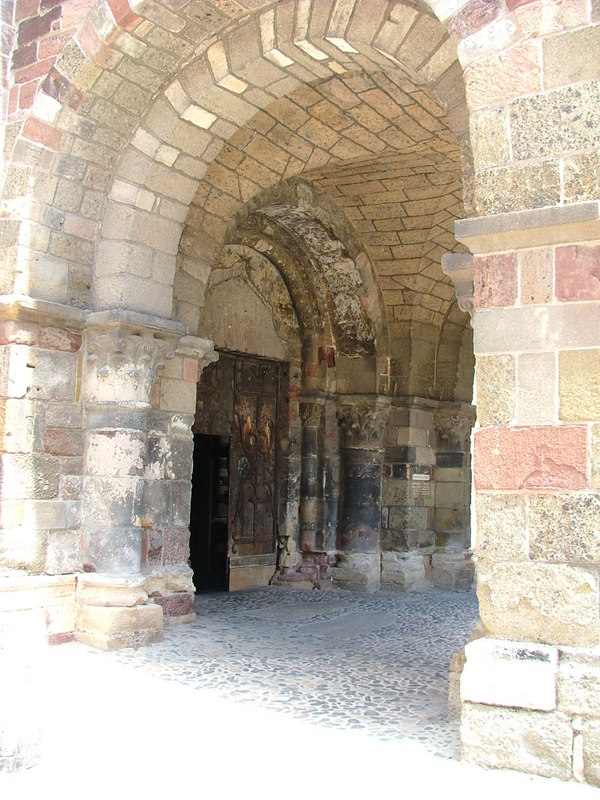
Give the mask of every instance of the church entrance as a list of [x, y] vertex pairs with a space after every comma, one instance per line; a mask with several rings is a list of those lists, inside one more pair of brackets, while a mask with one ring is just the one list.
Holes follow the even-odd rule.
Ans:
[[267, 585], [277, 567], [277, 457], [276, 453], [283, 363], [228, 353], [220, 353], [219, 360], [204, 370], [198, 389], [197, 409], [194, 428], [194, 452], [193, 485], [190, 524], [190, 556], [196, 590], [241, 589]]

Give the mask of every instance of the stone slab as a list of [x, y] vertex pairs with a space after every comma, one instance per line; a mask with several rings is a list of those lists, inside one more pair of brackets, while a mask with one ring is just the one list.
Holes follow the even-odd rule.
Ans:
[[461, 680], [461, 697], [463, 701], [531, 710], [549, 711], [557, 708], [556, 685], [558, 669], [558, 648], [539, 644], [512, 642], [486, 638], [481, 638], [466, 645], [465, 649], [466, 661]]

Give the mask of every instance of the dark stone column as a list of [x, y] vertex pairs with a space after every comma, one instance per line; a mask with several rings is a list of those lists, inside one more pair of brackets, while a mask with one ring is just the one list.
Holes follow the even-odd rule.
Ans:
[[385, 398], [358, 397], [338, 407], [337, 414], [340, 432], [341, 468], [341, 502], [338, 531], [340, 560], [334, 574], [337, 583], [348, 587], [372, 590], [379, 588], [380, 576], [381, 497], [382, 472], [384, 449], [384, 436], [389, 410], [389, 401]]
[[323, 403], [312, 399], [300, 401], [300, 414], [302, 422], [300, 500], [300, 546], [302, 552], [321, 552], [324, 546], [323, 535], [323, 450], [322, 431]]

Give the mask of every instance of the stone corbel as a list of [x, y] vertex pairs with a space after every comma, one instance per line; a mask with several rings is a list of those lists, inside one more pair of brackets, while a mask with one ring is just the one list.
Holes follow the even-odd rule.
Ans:
[[447, 253], [442, 256], [442, 268], [445, 274], [449, 276], [453, 282], [459, 308], [463, 311], [469, 314], [472, 322], [474, 307], [474, 262], [473, 255], [469, 253]]

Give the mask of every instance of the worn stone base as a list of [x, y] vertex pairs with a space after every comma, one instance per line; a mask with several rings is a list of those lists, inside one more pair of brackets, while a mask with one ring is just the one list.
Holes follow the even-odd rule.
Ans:
[[350, 553], [340, 555], [337, 565], [331, 569], [331, 575], [335, 586], [345, 589], [372, 592], [380, 589], [380, 553]]
[[472, 586], [475, 575], [475, 570], [471, 551], [466, 551], [459, 553], [436, 552], [432, 554], [431, 569], [431, 578], [434, 588], [454, 590], [466, 590]]
[[161, 641], [163, 637], [163, 611], [160, 605], [151, 603], [132, 607], [104, 606], [80, 606], [78, 613], [78, 628], [75, 636], [79, 641], [104, 650], [112, 650], [132, 646], [136, 647]]
[[268, 555], [266, 556], [230, 557], [229, 588], [230, 591], [238, 591], [268, 586], [276, 569], [276, 559], [275, 555]]
[[36, 612], [45, 622], [46, 635], [49, 642], [56, 643], [67, 641], [73, 637], [76, 623], [76, 605], [75, 601], [76, 579], [74, 575], [45, 576], [47, 575], [33, 576], [17, 574], [0, 578], [0, 612]]
[[394, 591], [409, 591], [418, 592], [427, 591], [432, 588], [430, 577], [430, 563], [431, 555], [419, 550], [407, 552], [386, 551], [382, 553], [381, 564], [381, 588]]
[[483, 766], [520, 770], [544, 776], [583, 781], [600, 787], [600, 648], [575, 648], [527, 642], [514, 642], [483, 637], [465, 646], [466, 661], [461, 680], [462, 717], [460, 722], [463, 759]]
[[163, 620], [164, 626], [176, 626], [185, 624], [189, 624], [195, 622], [197, 615], [195, 612], [191, 612], [183, 615], [175, 616], [169, 616], [165, 615]]

